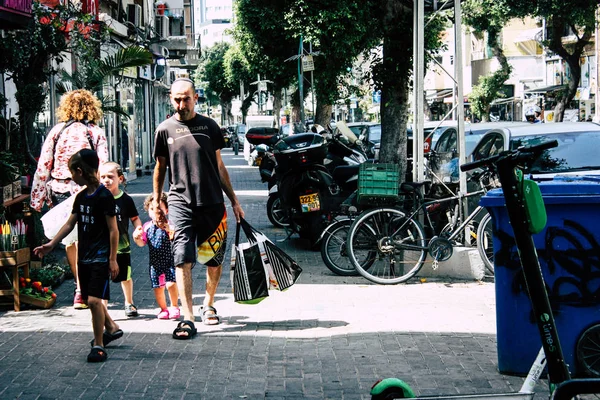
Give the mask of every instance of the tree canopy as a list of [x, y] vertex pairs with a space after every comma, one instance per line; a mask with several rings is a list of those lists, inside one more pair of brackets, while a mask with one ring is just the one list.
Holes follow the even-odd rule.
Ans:
[[[562, 122], [564, 115], [565, 108], [575, 96], [581, 79], [580, 57], [584, 54], [586, 46], [590, 44], [590, 39], [595, 28], [598, 0], [532, 0], [528, 1], [514, 0], [480, 0], [485, 6], [494, 3], [505, 4], [508, 16], [516, 18], [522, 18], [527, 16], [546, 19], [546, 23], [548, 36], [543, 44], [546, 48], [563, 59], [569, 66], [568, 70], [569, 74], [566, 89], [559, 94], [554, 112], [554, 121]], [[563, 36], [570, 36], [575, 40], [563, 41]]]

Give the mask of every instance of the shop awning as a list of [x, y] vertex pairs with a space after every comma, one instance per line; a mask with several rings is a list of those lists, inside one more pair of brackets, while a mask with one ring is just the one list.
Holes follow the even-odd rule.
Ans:
[[521, 102], [521, 99], [517, 97], [512, 97], [508, 98], [502, 98], [494, 100], [491, 104], [494, 105], [498, 105], [516, 102]]
[[567, 88], [567, 87], [566, 83], [562, 85], [553, 85], [534, 88], [528, 89], [523, 92], [525, 93], [545, 93], [563, 89]]
[[31, 21], [32, 17], [32, 1], [30, 0], [16, 1], [0, 0], [0, 23], [1, 29], [25, 29]]
[[435, 89], [431, 90], [427, 90], [426, 100], [429, 102], [437, 101], [441, 101], [445, 98], [452, 95], [453, 91], [452, 89]]
[[522, 31], [514, 40], [515, 45], [524, 53], [528, 55], [536, 55], [542, 39], [542, 28], [535, 28]]

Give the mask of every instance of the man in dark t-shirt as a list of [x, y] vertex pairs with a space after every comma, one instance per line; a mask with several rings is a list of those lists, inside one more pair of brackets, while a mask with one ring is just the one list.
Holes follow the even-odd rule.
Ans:
[[172, 247], [176, 269], [176, 279], [181, 298], [184, 320], [179, 323], [173, 334], [174, 339], [190, 339], [196, 332], [192, 307], [192, 277], [191, 270], [196, 261], [207, 266], [206, 294], [202, 311], [202, 319], [206, 325], [218, 324], [220, 320], [214, 307], [214, 298], [221, 275], [227, 235], [227, 215], [225, 209], [223, 191], [229, 199], [237, 221], [244, 217], [244, 212], [232, 188], [227, 170], [222, 160], [220, 151], [224, 146], [223, 136], [217, 123], [213, 120], [197, 114], [194, 109], [198, 96], [191, 80], [181, 78], [174, 81], [171, 87], [170, 100], [177, 113], [163, 122], [156, 128], [154, 155], [156, 162], [153, 180], [153, 203], [159, 225], [166, 230], [171, 229], [159, 204], [167, 168], [169, 172], [169, 218], [174, 230]]

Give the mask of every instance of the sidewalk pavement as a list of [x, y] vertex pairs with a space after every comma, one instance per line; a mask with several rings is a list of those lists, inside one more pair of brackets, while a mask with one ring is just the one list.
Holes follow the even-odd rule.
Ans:
[[[140, 317], [125, 318], [122, 292], [118, 284], [111, 285], [110, 313], [126, 334], [109, 346], [107, 363], [87, 364], [91, 334], [90, 311], [72, 309], [72, 281], [65, 282], [57, 289], [58, 301], [52, 309], [14, 312], [4, 308], [0, 315], [0, 398], [5, 399], [296, 399], [370, 399], [369, 390], [378, 379], [396, 377], [408, 382], [418, 395], [465, 394], [518, 391], [523, 379], [499, 374], [497, 368], [494, 284], [490, 282], [472, 282], [428, 279], [424, 284], [418, 278], [396, 286], [375, 285], [361, 277], [341, 277], [333, 274], [324, 266], [319, 252], [313, 252], [296, 236], [278, 244], [302, 266], [303, 272], [298, 283], [285, 292], [271, 292], [270, 297], [257, 305], [240, 305], [233, 302], [227, 257], [215, 305], [223, 320], [219, 326], [206, 326], [197, 321], [198, 335], [191, 341], [177, 341], [170, 338], [176, 321], [156, 320], [157, 310], [148, 274], [148, 250], [134, 245], [132, 251], [135, 304], [139, 307]], [[255, 167], [249, 167], [241, 157], [224, 148], [223, 157], [249, 222], [273, 240], [285, 239], [285, 231], [270, 226], [265, 210], [267, 191]], [[144, 222], [149, 219], [142, 206], [144, 198], [151, 193], [151, 176], [144, 176], [126, 185]], [[198, 265], [193, 269], [195, 310], [201, 305], [204, 297], [205, 268]], [[537, 399], [548, 393], [543, 381], [538, 386]], [[228, 236], [228, 253], [231, 249], [234, 234]], [[230, 214], [230, 231], [234, 233], [235, 222]]]

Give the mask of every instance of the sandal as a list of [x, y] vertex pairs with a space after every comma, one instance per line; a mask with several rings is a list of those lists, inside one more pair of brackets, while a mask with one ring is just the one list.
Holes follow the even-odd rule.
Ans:
[[137, 309], [137, 307], [133, 304], [127, 304], [125, 307], [125, 314], [128, 318], [131, 317], [136, 317], [139, 315]]
[[170, 315], [169, 311], [167, 309], [163, 309], [165, 310], [161, 310], [157, 315], [157, 318], [162, 320], [166, 320], [169, 319], [169, 315]]
[[[196, 335], [197, 331], [195, 327], [194, 322], [187, 320], [185, 320], [178, 323], [177, 328], [173, 331], [172, 338], [178, 340], [188, 340], [192, 338]], [[185, 335], [179, 335], [183, 333]]]
[[[106, 331], [104, 331], [103, 336], [103, 345], [106, 347], [109, 343], [122, 337], [124, 333], [121, 329], [119, 329], [112, 333], [112, 334]], [[93, 338], [90, 342], [90, 346], [94, 347], [94, 340]]]
[[217, 309], [212, 306], [205, 306], [203, 307], [202, 316], [202, 320], [205, 325], [216, 325], [220, 323], [220, 316], [217, 315]]
[[177, 307], [169, 307], [168, 310], [169, 315], [169, 319], [176, 320], [180, 318], [180, 309]]
[[102, 362], [106, 361], [107, 357], [107, 354], [104, 348], [100, 346], [93, 346], [88, 356], [87, 357], [87, 361], [90, 362], [96, 363], [97, 362]]

